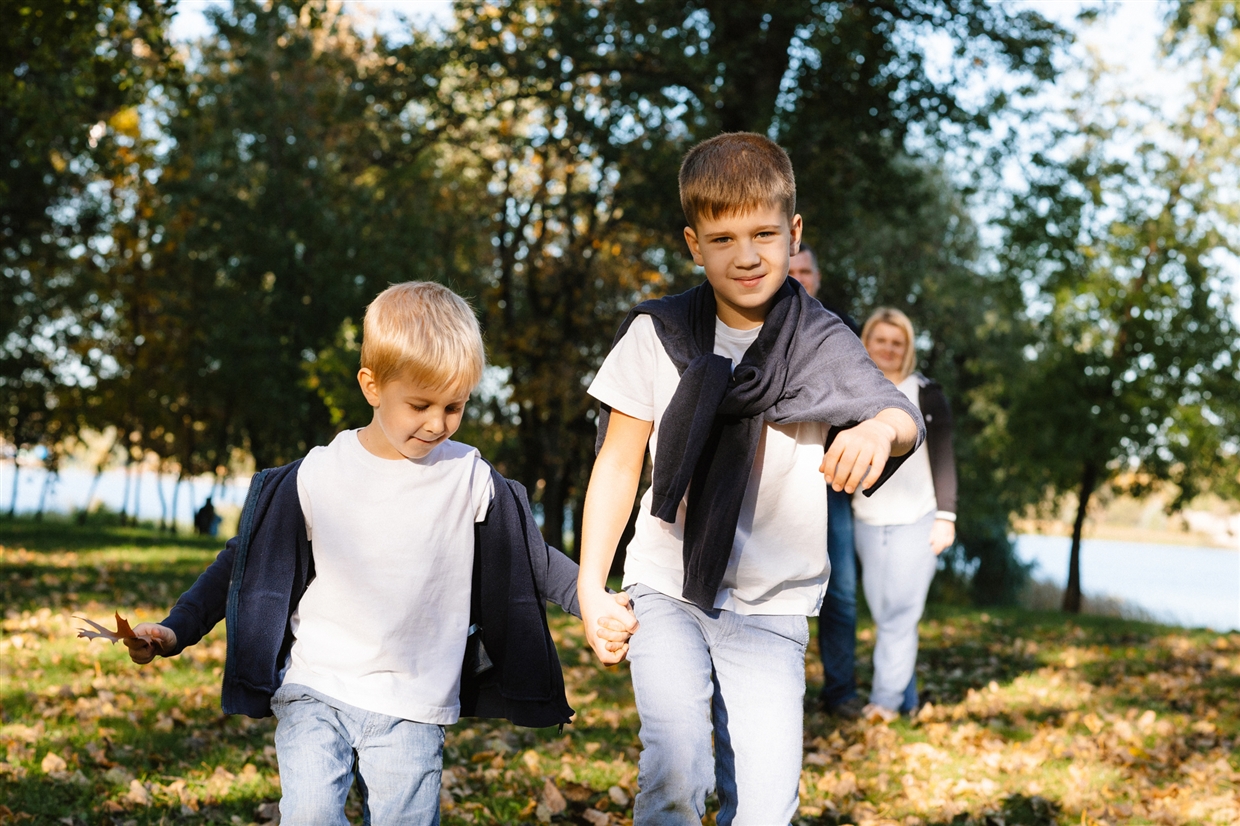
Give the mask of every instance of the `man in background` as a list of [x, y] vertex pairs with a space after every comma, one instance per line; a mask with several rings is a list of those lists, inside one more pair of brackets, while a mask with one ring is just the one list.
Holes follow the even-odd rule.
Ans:
[[[853, 519], [850, 495], [827, 488], [828, 522], [828, 552], [831, 568], [827, 592], [820, 612], [818, 640], [824, 675], [824, 683], [819, 696], [819, 703], [825, 712], [847, 719], [858, 719], [865, 702], [857, 695], [855, 677], [856, 595], [857, 565], [855, 556]], [[816, 297], [821, 284], [821, 275], [814, 251], [806, 244], [802, 243], [797, 254], [790, 258], [788, 276], [798, 281], [810, 296]], [[861, 329], [848, 314], [832, 307], [826, 307], [844, 321], [858, 335]]]

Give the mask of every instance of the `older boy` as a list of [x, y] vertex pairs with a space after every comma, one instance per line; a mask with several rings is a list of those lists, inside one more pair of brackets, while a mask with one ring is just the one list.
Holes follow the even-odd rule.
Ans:
[[[136, 662], [178, 654], [227, 616], [228, 648], [222, 697], [225, 712], [278, 717], [275, 739], [282, 785], [281, 815], [283, 824], [347, 824], [343, 804], [356, 773], [369, 824], [437, 824], [444, 729], [463, 713], [504, 717], [532, 727], [562, 724], [572, 717], [543, 610], [546, 597], [575, 613], [575, 565], [538, 536], [522, 487], [497, 475], [473, 448], [450, 440], [485, 366], [483, 344], [475, 315], [462, 299], [440, 284], [412, 282], [392, 286], [376, 298], [365, 315], [359, 384], [374, 413], [365, 429], [345, 431], [298, 462], [254, 476], [237, 535], [160, 624], [142, 624], [133, 630], [153, 643], [130, 648]], [[613, 634], [612, 645], [622, 651], [625, 634]]]
[[621, 659], [598, 634], [603, 618], [626, 619], [603, 585], [635, 494], [646, 449], [653, 456], [653, 484], [644, 496], [623, 578], [638, 621], [629, 655], [643, 743], [634, 818], [636, 824], [700, 823], [712, 788], [719, 796], [718, 824], [787, 824], [797, 810], [807, 617], [818, 611], [827, 582], [825, 485], [849, 492], [881, 482], [925, 435], [919, 413], [874, 367], [854, 334], [786, 275], [801, 234], [791, 165], [782, 149], [761, 135], [734, 132], [703, 142], [686, 154], [679, 177], [687, 243], [707, 282], [680, 295], [641, 304], [630, 313], [589, 391], [602, 402], [601, 445], [586, 496], [579, 595], [587, 637], [603, 663]]

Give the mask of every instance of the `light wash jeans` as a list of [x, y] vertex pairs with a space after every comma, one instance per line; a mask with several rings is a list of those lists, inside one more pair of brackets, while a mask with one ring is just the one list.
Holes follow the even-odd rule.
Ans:
[[874, 674], [870, 702], [891, 710], [899, 710], [908, 704], [906, 692], [913, 685], [918, 647], [918, 624], [923, 612], [930, 584], [937, 566], [937, 557], [930, 548], [929, 540], [935, 514], [931, 513], [910, 525], [876, 526], [855, 519], [854, 530], [857, 551], [862, 567], [862, 581], [867, 602], [876, 626], [876, 641], [874, 655]]
[[797, 811], [801, 765], [805, 651], [808, 641], [808, 623], [804, 616], [744, 615], [722, 610], [703, 612], [694, 605], [664, 595], [640, 584], [627, 587], [640, 627], [630, 640], [629, 659], [641, 729], [642, 748], [634, 813], [634, 826], [702, 823], [707, 795], [715, 790], [721, 803], [716, 822], [723, 826], [788, 824]]
[[349, 826], [343, 809], [355, 775], [363, 798], [363, 823], [377, 826], [438, 824], [444, 730], [440, 725], [415, 722], [363, 710], [347, 705], [300, 685], [282, 685], [272, 699], [272, 709], [278, 721], [275, 740], [281, 783], [280, 813], [282, 826]]

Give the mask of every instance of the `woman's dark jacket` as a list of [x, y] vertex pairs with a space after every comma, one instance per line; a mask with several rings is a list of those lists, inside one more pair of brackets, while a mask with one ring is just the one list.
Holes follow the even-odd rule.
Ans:
[[[476, 525], [471, 611], [471, 634], [462, 671], [460, 696], [462, 716], [505, 718], [518, 725], [541, 728], [570, 722], [573, 712], [566, 700], [562, 672], [546, 620], [545, 601], [550, 600], [579, 616], [576, 593], [577, 565], [544, 541], [532, 517], [524, 487], [493, 472], [494, 497], [485, 521]], [[164, 654], [169, 657], [196, 643], [222, 619], [227, 619], [227, 650], [222, 693], [223, 711], [257, 717], [271, 715], [270, 700], [279, 685], [279, 674], [293, 642], [289, 621], [314, 574], [314, 562], [297, 491], [298, 462], [257, 473], [252, 480], [237, 534], [172, 609], [162, 624], [176, 632], [177, 648]]]
[[950, 407], [941, 385], [919, 373], [915, 373], [919, 386], [919, 407], [925, 422], [926, 432], [925, 446], [929, 456], [933, 484], [935, 491], [937, 511], [955, 514], [957, 501], [957, 472], [954, 454], [952, 427], [952, 418]]

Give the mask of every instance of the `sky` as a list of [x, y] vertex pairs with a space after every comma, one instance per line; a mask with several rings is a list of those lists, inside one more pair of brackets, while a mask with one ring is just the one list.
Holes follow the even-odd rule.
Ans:
[[[451, 0], [347, 0], [346, 7], [363, 21], [373, 19], [381, 32], [394, 32], [400, 27], [399, 16], [403, 15], [413, 20], [431, 20], [443, 25], [451, 20]], [[171, 31], [174, 41], [187, 42], [209, 32], [209, 26], [203, 13], [206, 8], [215, 5], [226, 5], [216, 0], [179, 0]]]

